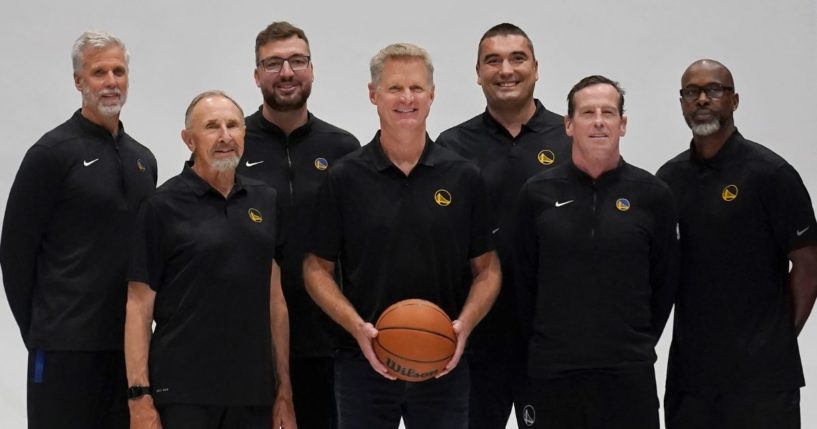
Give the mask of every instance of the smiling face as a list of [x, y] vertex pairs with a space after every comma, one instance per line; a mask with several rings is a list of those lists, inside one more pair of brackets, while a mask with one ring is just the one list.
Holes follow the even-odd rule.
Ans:
[[429, 113], [434, 97], [434, 88], [426, 65], [423, 59], [413, 57], [395, 58], [386, 60], [379, 81], [376, 85], [369, 83], [369, 94], [370, 100], [377, 108], [382, 130], [411, 129], [425, 128], [426, 119]]
[[75, 86], [82, 94], [82, 104], [83, 114], [92, 121], [96, 123], [103, 123], [102, 118], [117, 117], [126, 101], [128, 88], [128, 66], [124, 49], [118, 46], [111, 46], [104, 48], [86, 48], [82, 54], [82, 68], [74, 74]]
[[498, 107], [505, 105], [517, 106], [530, 104], [532, 102], [535, 83], [538, 79], [538, 63], [534, 57], [527, 39], [520, 35], [501, 35], [484, 39], [480, 44], [477, 68], [478, 83], [482, 88], [489, 106]]
[[614, 86], [607, 84], [594, 84], [577, 91], [573, 96], [574, 109], [573, 116], [565, 116], [566, 133], [573, 138], [573, 162], [578, 165], [599, 164], [609, 164], [613, 162], [617, 162], [620, 156], [619, 147], [620, 137], [625, 136], [627, 119], [619, 110], [619, 94]]
[[[257, 66], [254, 72], [256, 84], [261, 90], [265, 104], [275, 111], [293, 111], [304, 107], [311, 93], [312, 83], [314, 79], [313, 68], [311, 61], [304, 70], [292, 70], [290, 62], [284, 62], [280, 72], [268, 72], [261, 66]], [[295, 35], [287, 39], [270, 41], [259, 47], [257, 54], [260, 62], [271, 59], [289, 59], [293, 57], [309, 57], [310, 51], [307, 42]]]
[[237, 166], [243, 152], [245, 131], [242, 113], [233, 102], [226, 98], [219, 96], [212, 96], [201, 99], [193, 108], [188, 127], [182, 131], [182, 137], [189, 149], [193, 152], [194, 162], [194, 167], [197, 171], [218, 172], [234, 170]]

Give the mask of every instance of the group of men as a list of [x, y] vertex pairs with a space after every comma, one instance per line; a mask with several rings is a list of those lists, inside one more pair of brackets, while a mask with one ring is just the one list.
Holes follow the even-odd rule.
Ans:
[[[715, 60], [697, 60], [681, 76], [680, 104], [693, 136], [689, 149], [664, 165], [656, 177], [623, 161], [618, 147], [627, 125], [622, 87], [605, 76], [587, 76], [570, 89], [565, 117], [549, 111], [533, 96], [539, 70], [532, 42], [523, 30], [507, 22], [490, 28], [479, 41], [476, 72], [488, 106], [483, 113], [440, 134], [435, 143], [426, 132], [426, 120], [435, 96], [432, 61], [425, 49], [405, 42], [386, 46], [371, 59], [369, 97], [378, 114], [381, 128], [364, 148], [354, 136], [317, 118], [306, 108], [314, 75], [309, 41], [301, 28], [276, 21], [257, 35], [254, 77], [264, 99], [260, 109], [246, 118], [239, 104], [220, 90], [198, 94], [186, 110], [181, 138], [193, 154], [180, 173], [156, 189], [157, 167], [152, 153], [125, 133], [118, 116], [127, 96], [129, 55], [122, 41], [107, 33], [86, 32], [76, 41], [72, 54], [76, 86], [82, 95], [82, 107], [66, 122], [43, 136], [26, 154], [9, 195], [0, 243], [0, 258], [7, 297], [28, 351], [28, 415], [30, 428], [396, 428], [402, 418], [408, 428], [505, 428], [513, 405], [519, 428], [659, 428], [659, 404], [654, 373], [655, 349], [674, 303], [675, 319], [664, 405], [667, 428], [799, 428], [799, 389], [804, 383], [796, 339], [817, 297], [817, 229], [809, 194], [793, 167], [769, 150], [740, 136], [732, 120], [739, 100], [730, 71]], [[458, 343], [452, 360], [434, 379], [417, 383], [395, 380], [373, 352], [374, 322], [386, 307], [407, 297], [434, 301], [451, 316]]]

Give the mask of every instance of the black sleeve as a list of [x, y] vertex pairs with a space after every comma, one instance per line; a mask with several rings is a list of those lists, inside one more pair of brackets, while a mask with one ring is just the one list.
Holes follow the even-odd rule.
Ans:
[[788, 163], [776, 170], [766, 183], [768, 184], [763, 200], [764, 207], [770, 218], [775, 238], [781, 250], [785, 254], [802, 247], [817, 243], [817, 225], [815, 225], [815, 216], [809, 194], [796, 170]]
[[323, 259], [336, 262], [341, 249], [343, 237], [341, 215], [337, 193], [338, 179], [337, 174], [334, 174], [336, 170], [330, 170], [328, 177], [322, 182], [315, 200], [308, 244], [307, 251]]
[[10, 191], [5, 213], [0, 241], [0, 265], [2, 266], [4, 287], [13, 314], [21, 332], [24, 342], [28, 342], [31, 314], [31, 301], [36, 282], [37, 261], [43, 239], [53, 210], [60, 198], [64, 172], [60, 162], [49, 148], [39, 145], [33, 145], [28, 151], [23, 160]]
[[529, 187], [526, 183], [520, 192], [516, 206], [514, 219], [517, 221], [514, 233], [514, 286], [517, 303], [518, 320], [520, 321], [522, 337], [527, 342], [533, 333], [533, 316], [535, 312], [535, 307], [538, 288], [537, 277], [539, 258], [539, 240], [535, 222], [535, 207], [529, 195]]
[[469, 258], [474, 258], [490, 251], [494, 250], [493, 236], [492, 231], [491, 215], [485, 183], [481, 174], [475, 172], [471, 187], [472, 191], [472, 199], [473, 203], [471, 217], [471, 237], [469, 249]]
[[161, 278], [163, 270], [164, 260], [162, 248], [162, 235], [163, 226], [154, 199], [148, 199], [141, 204], [134, 229], [133, 242], [128, 271], [128, 281], [134, 281], [148, 284], [152, 290], [158, 291], [161, 287]]
[[673, 197], [668, 187], [662, 185], [655, 204], [654, 214], [655, 228], [650, 249], [650, 281], [652, 290], [651, 301], [651, 323], [652, 333], [657, 343], [663, 331], [675, 300], [679, 282], [679, 263], [680, 253], [678, 220]]

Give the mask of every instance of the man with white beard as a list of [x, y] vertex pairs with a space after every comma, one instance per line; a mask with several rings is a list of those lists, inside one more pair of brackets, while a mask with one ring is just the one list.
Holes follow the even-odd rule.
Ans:
[[668, 365], [665, 413], [667, 429], [702, 428], [800, 428], [799, 388], [805, 385], [797, 339], [817, 297], [817, 227], [809, 194], [794, 167], [767, 148], [744, 138], [735, 127], [733, 115], [740, 102], [730, 70], [716, 60], [704, 59], [691, 63], [682, 76], [680, 100], [683, 115], [693, 134], [690, 148], [666, 163], [656, 174], [671, 186], [678, 210], [681, 251], [681, 276], [675, 309], [674, 330]]
[[[244, 148], [244, 114], [234, 100], [221, 91], [207, 91], [195, 97], [187, 109], [182, 139], [194, 155], [180, 174], [165, 183], [141, 205], [136, 226], [129, 274], [125, 347], [128, 378], [133, 394], [130, 401], [131, 429], [236, 428], [246, 429], [296, 428], [291, 400], [292, 394], [288, 371], [288, 318], [277, 264], [279, 232], [275, 190], [263, 183], [234, 173]], [[155, 319], [155, 333], [150, 329]]]
[[28, 351], [28, 428], [128, 428], [127, 388], [123, 355], [123, 330], [125, 311], [126, 281], [125, 277], [132, 225], [140, 202], [154, 191], [157, 178], [156, 162], [152, 153], [125, 132], [119, 118], [128, 90], [129, 55], [123, 42], [111, 34], [95, 31], [82, 33], [73, 45], [72, 56], [75, 86], [82, 95], [82, 107], [67, 121], [44, 135], [26, 153], [9, 194], [0, 244], [0, 258], [6, 295]]

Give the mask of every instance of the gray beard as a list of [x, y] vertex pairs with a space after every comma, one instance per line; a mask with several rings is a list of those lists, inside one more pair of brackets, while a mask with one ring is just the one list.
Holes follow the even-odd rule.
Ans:
[[225, 172], [235, 170], [239, 164], [240, 158], [236, 156], [228, 158], [215, 160], [211, 163], [214, 169], [219, 172]]
[[713, 134], [719, 131], [721, 125], [719, 120], [716, 119], [710, 122], [699, 124], [691, 125], [690, 127], [694, 135], [699, 136], [708, 136]]

